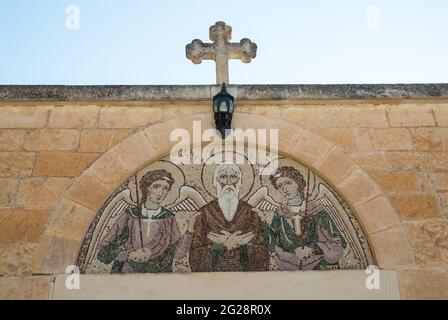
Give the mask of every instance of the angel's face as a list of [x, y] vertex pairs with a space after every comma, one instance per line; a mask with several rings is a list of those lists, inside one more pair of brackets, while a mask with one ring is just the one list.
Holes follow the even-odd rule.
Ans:
[[154, 182], [148, 187], [148, 200], [153, 203], [155, 204], [159, 204], [164, 200], [168, 193], [170, 189], [170, 185], [167, 181], [163, 180], [158, 180]]
[[279, 177], [276, 182], [277, 188], [280, 192], [284, 198], [288, 200], [295, 199], [298, 197], [300, 197], [298, 185], [293, 179], [286, 177]]

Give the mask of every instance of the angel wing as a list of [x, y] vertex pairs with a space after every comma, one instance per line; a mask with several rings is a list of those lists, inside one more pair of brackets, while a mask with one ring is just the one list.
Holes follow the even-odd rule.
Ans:
[[259, 209], [263, 211], [274, 211], [278, 206], [279, 208], [280, 204], [276, 202], [273, 198], [269, 196], [268, 191], [268, 187], [264, 186], [260, 188], [246, 201], [253, 207]]
[[255, 208], [254, 210], [259, 216], [262, 220], [270, 225], [272, 221], [274, 214], [275, 210], [281, 205], [275, 201], [269, 194], [268, 189], [265, 185], [256, 191], [248, 200], [248, 204]]
[[180, 197], [172, 204], [167, 206], [166, 208], [175, 213], [176, 218], [181, 234], [183, 234], [187, 231], [189, 226], [194, 224], [199, 209], [203, 207], [207, 203], [204, 197], [196, 190], [189, 186], [182, 186], [179, 191]]
[[122, 213], [128, 208], [136, 206], [137, 204], [132, 200], [131, 195], [131, 190], [129, 189], [124, 189], [114, 197], [106, 207], [103, 211], [107, 213], [108, 219], [113, 219]]
[[168, 209], [174, 212], [185, 211], [190, 212], [194, 212], [198, 210], [202, 207], [207, 203], [204, 197], [196, 190], [189, 186], [182, 186], [179, 191], [180, 195], [178, 199], [171, 205], [167, 206], [167, 210]]
[[128, 188], [126, 188], [112, 198], [112, 200], [108, 203], [104, 209], [101, 217], [97, 224], [100, 228], [93, 234], [91, 242], [93, 244], [89, 250], [88, 255], [88, 263], [92, 263], [93, 259], [96, 257], [95, 253], [98, 247], [112, 226], [116, 221], [128, 208], [138, 206], [132, 199], [131, 194], [131, 190]]
[[338, 209], [343, 210], [338, 200], [335, 196], [324, 184], [320, 184], [319, 189], [319, 195], [315, 201], [323, 210], [329, 214], [332, 220], [335, 224], [339, 231], [343, 236], [347, 238], [346, 241], [353, 251], [361, 258], [362, 254], [359, 250], [359, 247], [355, 245], [356, 241], [352, 236], [352, 232], [349, 231], [350, 225], [349, 221], [345, 221], [345, 215], [341, 215]]

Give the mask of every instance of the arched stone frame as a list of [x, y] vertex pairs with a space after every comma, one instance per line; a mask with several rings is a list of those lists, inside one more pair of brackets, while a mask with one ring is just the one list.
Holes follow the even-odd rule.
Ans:
[[[38, 274], [64, 273], [67, 266], [75, 264], [80, 246], [92, 220], [107, 197], [126, 179], [143, 166], [167, 155], [175, 142], [170, 141], [171, 130], [182, 128], [188, 130], [192, 136], [192, 121], [201, 121], [203, 130], [214, 127], [212, 114], [204, 113], [157, 123], [138, 131], [107, 151], [79, 176], [67, 191], [54, 211], [42, 239], [33, 264], [33, 273]], [[414, 265], [414, 254], [406, 235], [399, 222], [397, 215], [379, 186], [338, 147], [314, 133], [283, 120], [248, 114], [238, 114], [234, 120], [233, 128], [250, 129], [279, 129], [279, 142], [278, 151], [307, 166], [327, 181], [350, 206], [365, 234], [377, 264], [382, 269], [398, 270], [408, 268]]]

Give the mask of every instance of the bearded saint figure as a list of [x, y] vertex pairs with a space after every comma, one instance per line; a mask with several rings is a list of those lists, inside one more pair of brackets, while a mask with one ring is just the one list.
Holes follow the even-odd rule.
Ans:
[[217, 198], [201, 208], [194, 224], [193, 238], [190, 249], [189, 260], [191, 271], [196, 272], [239, 271], [261, 271], [268, 270], [270, 257], [267, 246], [268, 230], [250, 205], [239, 198], [240, 194], [242, 175], [240, 168], [232, 163], [224, 163], [217, 166], [213, 175], [213, 185], [217, 194]]

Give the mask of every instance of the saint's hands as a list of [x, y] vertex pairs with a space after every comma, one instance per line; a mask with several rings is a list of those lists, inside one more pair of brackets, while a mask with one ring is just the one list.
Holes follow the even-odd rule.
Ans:
[[249, 232], [245, 234], [241, 235], [242, 232], [241, 231], [237, 231], [231, 236], [230, 241], [230, 246], [229, 244], [230, 249], [228, 248], [229, 250], [235, 248], [248, 244], [254, 237], [254, 232]]
[[241, 234], [241, 231], [236, 231], [235, 233], [231, 233], [223, 230], [219, 233], [209, 233], [207, 237], [214, 243], [223, 245], [229, 250], [231, 250], [247, 244], [252, 240], [254, 236], [254, 232], [249, 232], [245, 234]]
[[143, 262], [147, 262], [150, 258], [152, 254], [151, 250], [147, 249], [140, 249], [135, 251], [134, 251], [129, 254], [128, 259], [133, 261], [136, 262], [142, 263]]
[[223, 230], [219, 233], [216, 233], [212, 232], [207, 234], [208, 239], [212, 241], [213, 243], [223, 245], [227, 247], [227, 249], [230, 242], [230, 240], [231, 234], [228, 232]]
[[214, 243], [219, 244], [223, 244], [227, 241], [227, 237], [225, 235], [216, 233], [208, 233], [207, 238], [213, 242]]

